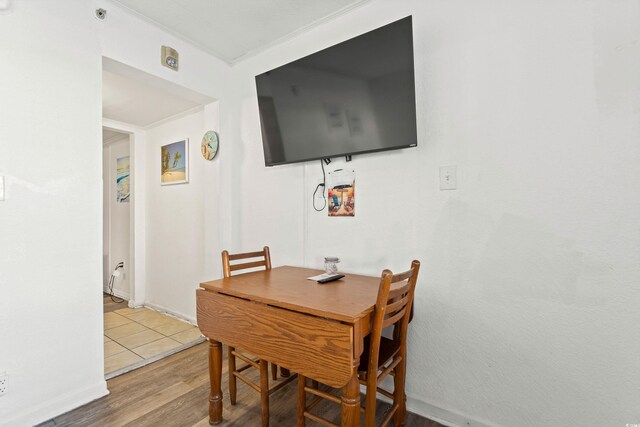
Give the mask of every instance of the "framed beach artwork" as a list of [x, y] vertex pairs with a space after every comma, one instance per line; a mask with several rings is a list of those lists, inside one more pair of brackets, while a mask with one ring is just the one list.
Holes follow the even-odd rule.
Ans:
[[125, 157], [117, 158], [116, 163], [116, 184], [117, 190], [116, 201], [119, 203], [129, 203], [130, 193], [130, 156]]
[[170, 185], [175, 184], [188, 183], [188, 139], [183, 140], [162, 146], [161, 147], [161, 185]]

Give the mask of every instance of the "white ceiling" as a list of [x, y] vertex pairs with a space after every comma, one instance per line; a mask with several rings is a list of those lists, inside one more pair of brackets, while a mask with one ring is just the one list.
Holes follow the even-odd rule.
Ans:
[[103, 71], [103, 117], [113, 120], [130, 124], [141, 127], [145, 127], [164, 119], [199, 106], [194, 102], [168, 94], [164, 91], [107, 71]]
[[104, 58], [103, 63], [103, 117], [112, 120], [144, 128], [163, 120], [191, 110], [214, 101], [215, 99], [202, 95], [168, 81], [146, 73], [118, 62]]
[[117, 3], [144, 19], [230, 63], [264, 49], [284, 39], [307, 29], [368, 1], [369, 0], [113, 0]]
[[[138, 16], [230, 63], [257, 52], [347, 11], [370, 0], [113, 0]], [[145, 128], [166, 119], [199, 107], [215, 100], [109, 59], [103, 59], [103, 118]], [[114, 135], [103, 134], [103, 140], [113, 139]]]
[[108, 143], [115, 140], [127, 135], [123, 133], [105, 128], [104, 127], [102, 131], [103, 139], [103, 144]]

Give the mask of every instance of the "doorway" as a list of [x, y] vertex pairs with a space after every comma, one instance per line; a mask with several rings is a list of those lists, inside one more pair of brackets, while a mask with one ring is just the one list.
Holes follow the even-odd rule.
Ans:
[[[147, 284], [146, 264], [157, 257], [159, 248], [153, 242], [152, 225], [163, 219], [158, 216], [167, 211], [157, 207], [160, 182], [153, 181], [151, 176], [160, 166], [158, 139], [173, 141], [174, 134], [195, 139], [211, 120], [210, 107], [216, 100], [160, 78], [107, 58], [103, 58], [103, 117], [104, 253], [103, 281], [107, 295], [104, 306], [104, 330], [105, 376], [109, 378], [142, 366], [203, 341], [192, 317], [169, 304], [159, 307], [157, 300], [147, 301], [146, 295], [164, 290], [156, 279]], [[179, 191], [177, 186], [166, 187], [165, 195], [188, 191], [194, 184]], [[194, 149], [184, 155], [200, 154], [199, 145], [193, 144]], [[167, 264], [154, 264], [152, 273]], [[128, 302], [117, 305], [120, 297]], [[147, 254], [147, 244], [152, 248]]]
[[103, 291], [110, 296], [113, 303], [120, 303], [130, 300], [130, 274], [132, 262], [131, 253], [131, 202], [133, 198], [131, 180], [132, 159], [130, 155], [130, 138], [128, 134], [111, 129], [103, 128], [103, 252]]

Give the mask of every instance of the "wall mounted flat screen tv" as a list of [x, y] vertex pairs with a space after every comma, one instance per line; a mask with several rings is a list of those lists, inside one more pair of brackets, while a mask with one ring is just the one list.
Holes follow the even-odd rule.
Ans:
[[268, 166], [417, 146], [412, 20], [410, 16], [256, 76], [256, 82], [265, 161]]

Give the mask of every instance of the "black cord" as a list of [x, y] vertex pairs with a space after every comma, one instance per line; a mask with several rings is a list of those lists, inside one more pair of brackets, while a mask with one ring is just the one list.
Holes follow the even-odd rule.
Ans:
[[[312, 197], [312, 201], [314, 210], [320, 212], [324, 210], [327, 204], [327, 201], [324, 192], [325, 192], [326, 184], [326, 178], [323, 160], [322, 158], [320, 161], [322, 169], [323, 175], [323, 182], [317, 185]], [[315, 197], [317, 192], [320, 187], [322, 187], [322, 194], [324, 202], [324, 204], [322, 208], [318, 209], [315, 205]]]
[[[125, 300], [119, 297], [116, 297], [113, 293], [114, 280], [115, 278], [113, 272], [110, 278], [108, 288], [109, 286], [109, 295], [111, 299], [114, 303], [123, 303]], [[114, 271], [114, 273], [119, 269], [124, 267], [124, 262], [119, 262], [121, 263], [118, 263]], [[120, 301], [117, 300], [119, 299]]]

